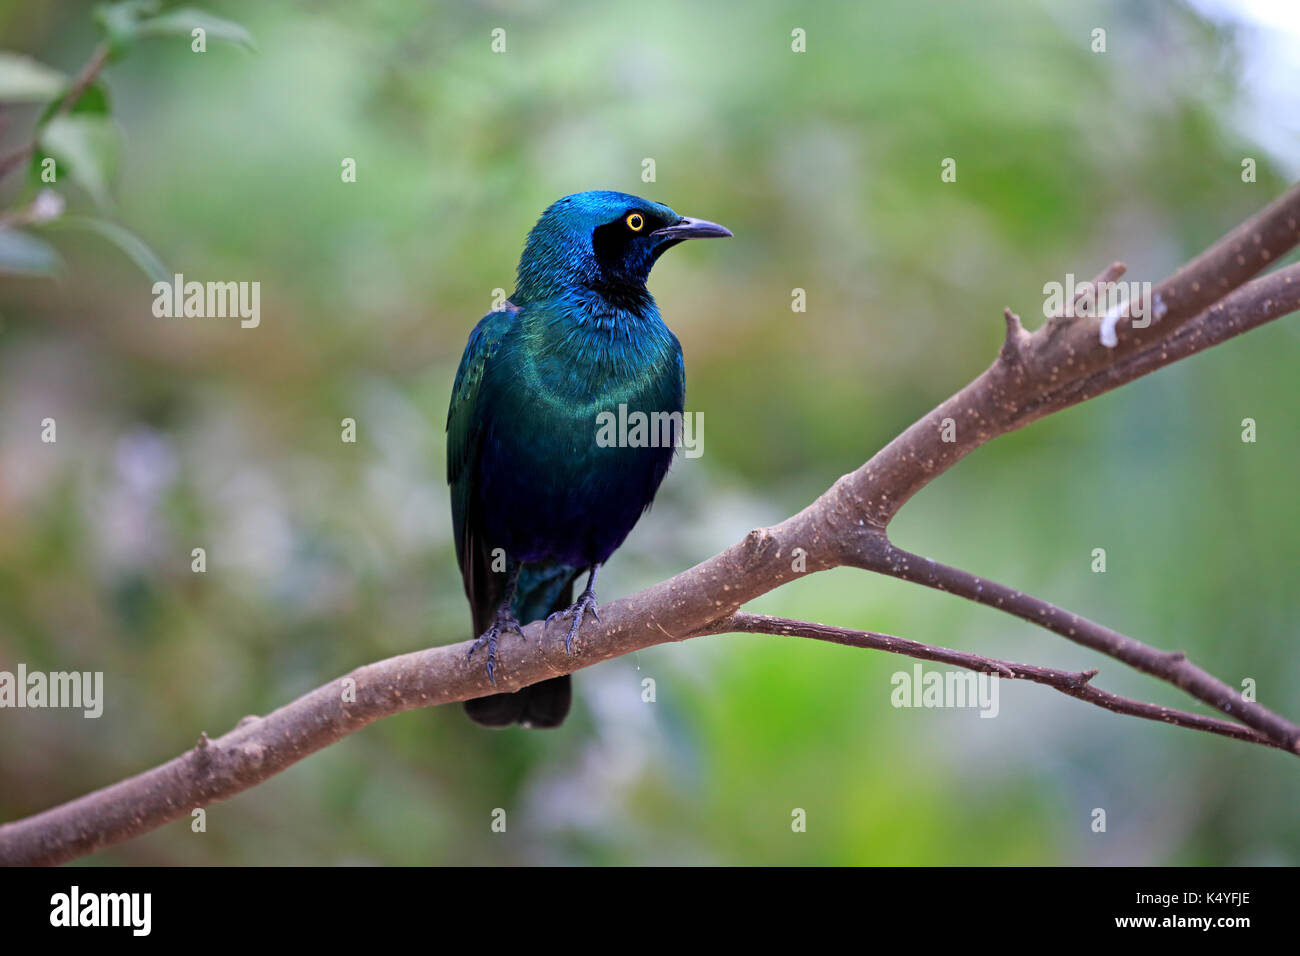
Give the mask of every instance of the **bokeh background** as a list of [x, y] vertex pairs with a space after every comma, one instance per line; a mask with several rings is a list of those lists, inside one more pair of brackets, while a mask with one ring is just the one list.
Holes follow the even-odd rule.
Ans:
[[[58, 279], [0, 277], [0, 668], [104, 670], [108, 705], [98, 721], [67, 711], [0, 711], [0, 820], [21, 817], [144, 769], [369, 660], [469, 637], [443, 482], [444, 417], [452, 376], [470, 328], [511, 280], [524, 235], [549, 201], [582, 188], [623, 188], [731, 226], [736, 238], [672, 251], [650, 284], [687, 354], [688, 409], [705, 414], [705, 455], [675, 464], [654, 507], [601, 577], [605, 601], [653, 583], [796, 510], [987, 365], [999, 345], [1004, 305], [1039, 323], [1045, 284], [1125, 260], [1132, 279], [1159, 280], [1300, 176], [1300, 23], [1283, 2], [998, 0], [990, 3], [414, 3], [341, 2], [207, 4], [251, 31], [257, 51], [214, 43], [200, 56], [185, 39], [147, 39], [104, 72], [122, 142], [110, 214], [188, 279], [261, 281], [261, 328], [242, 330], [234, 320], [154, 318], [149, 280], [117, 249], [92, 235], [47, 231], [65, 261]], [[890, 677], [910, 660], [794, 639], [724, 636], [655, 648], [579, 673], [575, 714], [559, 732], [483, 732], [453, 707], [407, 713], [372, 726], [209, 812], [206, 834], [182, 820], [85, 861], [92, 864], [778, 863], [783, 864], [1279, 864], [1300, 862], [1300, 773], [1283, 753], [1110, 714], [1033, 685], [1002, 684], [1000, 715], [892, 708]], [[900, 545], [1022, 588], [1161, 647], [1182, 649], [1229, 683], [1255, 678], [1261, 703], [1300, 717], [1297, 328], [1289, 318], [975, 452], [905, 507], [893, 529]], [[1064, 668], [1099, 666], [1104, 688], [1198, 711], [1175, 690], [998, 612], [898, 582], [847, 570], [803, 578], [752, 607]], [[75, 73], [98, 41], [89, 3], [0, 2], [0, 46]], [[39, 109], [9, 109], [0, 147], [21, 144]], [[0, 184], [0, 208], [21, 205], [33, 192], [18, 173]], [[60, 183], [71, 212], [95, 210], [85, 193]], [[40, 443], [42, 418], [58, 420], [58, 443]], [[207, 548], [208, 572], [191, 573], [191, 548]], [[344, 416], [358, 420], [357, 444], [339, 441]], [[506, 835], [488, 828], [495, 807], [510, 813]], [[341, 183], [342, 158], [357, 159], [358, 182]], [[958, 160], [957, 183], [939, 181], [944, 157]], [[1241, 442], [1242, 418], [1258, 421], [1258, 442]], [[1242, 183], [1242, 158], [1257, 160], [1258, 182]], [[794, 287], [807, 290], [807, 313], [791, 312]], [[807, 833], [791, 832], [794, 807], [807, 810]], [[791, 52], [793, 28], [807, 31], [807, 53]], [[1095, 547], [1107, 549], [1107, 573], [1090, 570]], [[1107, 52], [1091, 51], [1093, 28], [1107, 29]], [[1091, 831], [1093, 808], [1106, 809], [1107, 833]], [[494, 27], [506, 29], [506, 53], [489, 49]], [[642, 702], [643, 678], [656, 680], [657, 702]]]

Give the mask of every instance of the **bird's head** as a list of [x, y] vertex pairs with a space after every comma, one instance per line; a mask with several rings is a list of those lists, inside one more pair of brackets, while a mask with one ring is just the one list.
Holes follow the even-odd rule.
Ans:
[[643, 290], [653, 264], [665, 250], [687, 239], [732, 236], [731, 231], [713, 222], [683, 217], [667, 206], [624, 193], [609, 191], [590, 191], [567, 196], [550, 205], [530, 232], [519, 266], [516, 299], [539, 299], [581, 286], [612, 296]]

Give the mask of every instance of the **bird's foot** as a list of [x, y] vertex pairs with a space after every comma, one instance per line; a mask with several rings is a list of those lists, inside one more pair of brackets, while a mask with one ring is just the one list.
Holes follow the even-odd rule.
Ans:
[[570, 653], [572, 640], [577, 636], [585, 613], [589, 611], [594, 619], [599, 622], [599, 617], [597, 609], [597, 598], [590, 585], [572, 606], [562, 611], [552, 613], [547, 618], [547, 626], [555, 618], [561, 619], [572, 616], [573, 621], [565, 637], [566, 653]]
[[496, 653], [498, 640], [503, 633], [513, 632], [523, 636], [523, 632], [520, 624], [511, 611], [506, 607], [499, 611], [493, 623], [474, 643], [469, 650], [467, 658], [472, 658], [473, 653], [480, 648], [487, 647], [487, 670], [490, 683], [495, 686], [494, 676], [496, 667], [497, 657]]

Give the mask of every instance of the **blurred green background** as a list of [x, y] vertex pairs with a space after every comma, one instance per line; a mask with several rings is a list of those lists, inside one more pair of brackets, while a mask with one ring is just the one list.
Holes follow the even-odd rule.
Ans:
[[[47, 231], [66, 262], [59, 279], [0, 278], [0, 668], [104, 670], [108, 705], [98, 721], [60, 710], [0, 712], [0, 820], [30, 814], [151, 766], [367, 661], [471, 636], [452, 548], [443, 473], [443, 424], [451, 380], [470, 328], [511, 282], [524, 235], [549, 201], [583, 188], [622, 188], [730, 226], [735, 240], [689, 246], [664, 258], [650, 284], [687, 357], [688, 407], [706, 418], [704, 457], [676, 462], [654, 507], [602, 575], [604, 601], [648, 585], [795, 511], [987, 365], [999, 346], [1004, 305], [1040, 323], [1044, 282], [1088, 278], [1119, 257], [1137, 280], [1158, 280], [1281, 192], [1300, 171], [1296, 118], [1300, 36], [1229, 1], [917, 3], [361, 3], [208, 3], [252, 32], [256, 53], [217, 43], [196, 55], [185, 38], [145, 40], [104, 73], [123, 140], [112, 215], [188, 279], [260, 281], [262, 321], [154, 318], [149, 279], [96, 236]], [[1300, 766], [1280, 752], [1110, 714], [1039, 687], [1002, 682], [1001, 714], [892, 708], [890, 677], [910, 660], [794, 639], [722, 636], [655, 648], [579, 673], [575, 714], [559, 732], [483, 732], [452, 706], [385, 719], [209, 812], [206, 834], [183, 820], [88, 859], [92, 863], [1294, 864], [1300, 861]], [[892, 529], [900, 545], [1027, 590], [1161, 647], [1180, 649], [1232, 685], [1253, 677], [1262, 704], [1300, 718], [1296, 570], [1300, 562], [1297, 322], [1289, 318], [979, 450], [907, 505]], [[1034, 663], [1101, 670], [1098, 687], [1203, 712], [1175, 690], [998, 612], [891, 580], [846, 570], [809, 577], [757, 601], [750, 609], [875, 630]], [[98, 41], [89, 3], [0, 2], [0, 46], [75, 73]], [[23, 143], [40, 109], [9, 108], [0, 149]], [[0, 209], [31, 197], [20, 172], [0, 183]], [[81, 191], [59, 183], [72, 212], [94, 211]], [[341, 418], [358, 420], [358, 443], [340, 442]], [[58, 443], [40, 443], [42, 418], [58, 420]], [[193, 547], [207, 548], [208, 572], [190, 572]], [[1242, 183], [1242, 157], [1258, 160], [1258, 182]], [[1242, 418], [1258, 421], [1258, 443], [1241, 442]], [[341, 183], [342, 158], [356, 158], [357, 183]], [[489, 830], [496, 807], [509, 811], [507, 834]], [[944, 157], [957, 159], [957, 182], [939, 181]], [[806, 30], [807, 53], [791, 52], [791, 29]], [[807, 290], [807, 313], [791, 312], [793, 288]], [[791, 832], [793, 808], [807, 810], [807, 833]], [[1090, 571], [1095, 547], [1107, 549], [1107, 573]], [[1106, 809], [1107, 833], [1091, 832], [1092, 809]], [[506, 29], [506, 53], [490, 52], [494, 27]], [[1107, 52], [1091, 51], [1093, 28], [1107, 29]], [[643, 678], [656, 680], [657, 702], [642, 702]]]

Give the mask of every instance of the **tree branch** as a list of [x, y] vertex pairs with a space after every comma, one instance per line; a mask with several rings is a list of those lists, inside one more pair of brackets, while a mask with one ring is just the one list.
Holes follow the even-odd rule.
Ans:
[[[934, 409], [799, 513], [770, 528], [756, 529], [735, 545], [681, 574], [602, 608], [600, 621], [588, 623], [566, 656], [561, 623], [551, 633], [542, 621], [525, 626], [523, 641], [507, 640], [501, 647], [497, 685], [489, 685], [481, 664], [467, 660], [468, 642], [426, 650], [367, 665], [261, 718], [247, 718], [219, 740], [200, 737], [199, 746], [158, 767], [33, 817], [0, 826], [0, 863], [58, 863], [122, 841], [252, 786], [308, 755], [388, 714], [516, 689], [652, 645], [722, 630], [788, 629], [782, 633], [947, 656], [948, 663], [1002, 668], [1113, 710], [1300, 753], [1300, 728], [1234, 691], [1175, 652], [1164, 652], [1018, 591], [896, 548], [887, 538], [888, 525], [901, 506], [929, 482], [984, 443], [1300, 308], [1300, 266], [1290, 266], [1252, 283], [1251, 278], [1300, 242], [1300, 189], [1298, 185], [1157, 287], [1159, 320], [1135, 329], [1129, 316], [1119, 318], [1115, 348], [1101, 345], [1098, 317], [1056, 315], [1031, 335], [1008, 310], [1006, 341], [992, 365], [972, 383]], [[838, 566], [865, 568], [963, 596], [1021, 617], [1173, 684], [1249, 727], [1132, 701], [1093, 688], [1081, 675], [986, 659], [863, 632], [736, 614], [744, 603], [797, 577]], [[1095, 281], [1110, 281], [1124, 270], [1115, 263]]]
[[1009, 613], [1113, 658], [1167, 682], [1261, 732], [1278, 748], [1300, 754], [1300, 727], [1243, 697], [1239, 692], [1188, 661], [1182, 652], [1162, 651], [1047, 602], [978, 576], [899, 549], [883, 538], [877, 550], [859, 566], [956, 595]]
[[1096, 688], [1091, 682], [1098, 670], [1071, 672], [985, 657], [981, 655], [929, 645], [889, 635], [761, 615], [739, 612], [710, 628], [706, 633], [741, 633], [798, 636], [848, 646], [880, 650], [912, 658], [948, 664], [1009, 679], [1019, 679], [1039, 683], [1113, 712], [1217, 734], [1261, 745], [1280, 748], [1279, 744], [1260, 733], [1231, 722], [1184, 712], [1119, 696]]

